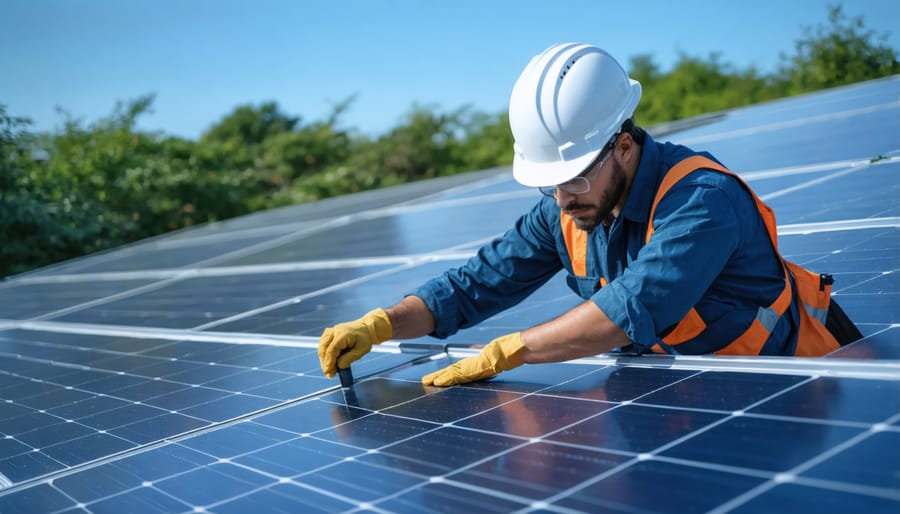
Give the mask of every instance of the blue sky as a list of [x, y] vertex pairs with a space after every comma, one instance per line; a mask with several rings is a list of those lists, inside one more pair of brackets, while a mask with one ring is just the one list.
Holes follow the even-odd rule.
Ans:
[[[155, 93], [153, 112], [140, 119], [139, 127], [194, 139], [238, 105], [275, 101], [287, 113], [308, 122], [324, 119], [338, 102], [357, 94], [349, 111], [341, 118], [343, 126], [374, 137], [400, 124], [415, 102], [447, 111], [466, 105], [489, 114], [505, 111], [513, 82], [530, 57], [553, 43], [567, 41], [587, 42], [606, 48], [626, 66], [633, 55], [648, 54], [666, 71], [681, 53], [703, 57], [718, 51], [722, 60], [742, 70], [752, 65], [765, 73], [776, 70], [780, 53], [792, 54], [794, 41], [803, 35], [803, 28], [826, 23], [828, 0], [643, 0], [639, 2], [605, 1], [456, 0], [444, 2], [425, 0], [3, 0], [0, 4], [0, 101], [10, 114], [32, 118], [34, 130], [51, 130], [62, 125], [56, 106], [87, 123], [110, 114], [117, 102]], [[866, 27], [880, 34], [890, 32], [889, 45], [900, 49], [900, 0], [857, 0], [842, 2], [848, 16], [862, 16]]]

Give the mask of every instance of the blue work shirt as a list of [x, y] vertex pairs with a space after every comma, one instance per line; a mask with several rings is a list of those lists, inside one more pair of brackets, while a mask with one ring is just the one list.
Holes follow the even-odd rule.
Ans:
[[[563, 268], [568, 272], [567, 283], [580, 297], [593, 302], [625, 333], [639, 351], [647, 351], [663, 337], [694, 307], [708, 328], [697, 337], [667, 350], [673, 353], [694, 354], [711, 353], [728, 345], [750, 326], [760, 308], [768, 307], [784, 288], [784, 271], [752, 197], [740, 182], [724, 173], [705, 169], [695, 171], [677, 183], [656, 206], [653, 238], [645, 244], [651, 206], [664, 174], [678, 161], [697, 154], [712, 158], [707, 154], [669, 143], [657, 143], [646, 133], [639, 165], [621, 213], [609, 226], [599, 225], [589, 232], [585, 277], [574, 277], [560, 222], [560, 210], [553, 198], [544, 197], [517, 221], [512, 229], [479, 250], [464, 266], [448, 270], [410, 293], [422, 298], [436, 319], [433, 335], [442, 339], [520, 302]], [[794, 302], [778, 321], [760, 354], [793, 356], [796, 344], [796, 306]], [[599, 278], [606, 278], [607, 286], [600, 288]]]

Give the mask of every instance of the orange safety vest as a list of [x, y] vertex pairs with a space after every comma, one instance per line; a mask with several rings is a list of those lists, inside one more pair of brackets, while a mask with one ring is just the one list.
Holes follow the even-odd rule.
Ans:
[[[794, 263], [784, 260], [777, 251], [777, 233], [775, 215], [771, 208], [762, 202], [741, 178], [723, 166], [705, 157], [695, 155], [678, 162], [665, 175], [652, 204], [645, 243], [649, 242], [653, 233], [653, 218], [656, 207], [667, 192], [680, 180], [697, 169], [710, 169], [731, 175], [750, 193], [754, 200], [767, 229], [773, 248], [783, 264], [785, 287], [772, 304], [765, 308], [760, 308], [755, 319], [747, 330], [726, 346], [714, 353], [725, 355], [759, 355], [776, 323], [791, 304], [794, 286], [803, 308], [798, 309], [800, 316], [799, 333], [795, 352], [795, 356], [821, 356], [839, 348], [839, 344], [825, 326], [825, 320], [830, 302], [831, 284], [830, 276], [816, 274]], [[575, 276], [586, 276], [587, 241], [588, 233], [576, 227], [571, 217], [561, 211], [560, 218], [562, 232]], [[706, 325], [695, 309], [691, 308], [685, 317], [661, 340], [668, 345], [676, 346], [694, 338], [706, 329]], [[653, 346], [654, 351], [663, 352], [659, 344]], [[606, 278], [600, 278], [601, 287], [606, 285]]]

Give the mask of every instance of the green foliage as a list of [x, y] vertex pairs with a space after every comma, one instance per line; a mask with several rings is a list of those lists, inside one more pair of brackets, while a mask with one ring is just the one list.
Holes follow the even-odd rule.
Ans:
[[0, 232], [3, 236], [3, 243], [0, 247], [0, 275], [17, 273], [106, 247], [109, 228], [104, 222], [102, 214], [85, 202], [81, 193], [68, 191], [72, 182], [65, 177], [55, 177], [44, 175], [41, 165], [47, 153], [42, 147], [42, 141], [25, 129], [30, 123], [27, 119], [8, 116], [4, 106], [0, 105]]
[[887, 35], [876, 35], [873, 31], [865, 29], [862, 17], [847, 18], [840, 5], [828, 7], [830, 25], [804, 29], [804, 37], [795, 42], [795, 55], [788, 57], [783, 55], [779, 81], [788, 94], [795, 94], [833, 87], [900, 73], [900, 64], [897, 51], [885, 43]]
[[508, 114], [504, 113], [498, 116], [491, 116], [481, 113], [473, 113], [465, 125], [465, 134], [457, 148], [461, 169], [466, 170], [476, 170], [492, 168], [510, 164], [513, 159], [513, 139], [509, 124]]
[[370, 144], [362, 145], [348, 163], [351, 168], [368, 170], [379, 176], [397, 177], [402, 181], [436, 177], [441, 174], [451, 174], [460, 171], [454, 157], [455, 149], [458, 144], [457, 134], [462, 130], [462, 116], [464, 109], [446, 114], [437, 113], [432, 109], [416, 105], [407, 115], [405, 122]]
[[771, 76], [764, 76], [753, 68], [741, 71], [721, 61], [721, 56], [715, 52], [705, 59], [682, 54], [670, 72], [664, 74], [648, 55], [637, 55], [630, 60], [630, 76], [641, 83], [644, 90], [641, 102], [636, 112], [636, 119], [645, 125], [681, 119], [705, 113], [727, 109], [796, 94], [838, 86], [900, 73], [897, 51], [883, 43], [887, 35], [878, 36], [872, 31], [865, 30], [862, 18], [846, 18], [840, 6], [828, 7], [829, 25], [803, 29], [804, 37], [795, 42], [795, 54], [789, 57], [781, 54], [782, 63], [777, 73]]
[[[507, 114], [489, 115], [465, 107], [446, 112], [430, 106], [414, 105], [398, 126], [373, 140], [341, 127], [340, 118], [352, 105], [353, 97], [340, 102], [325, 120], [304, 124], [299, 116], [287, 114], [274, 102], [236, 107], [195, 141], [138, 130], [135, 122], [153, 106], [152, 94], [116, 106], [110, 116], [87, 126], [66, 116], [61, 130], [51, 134], [31, 134], [28, 119], [10, 117], [0, 103], [0, 233], [4, 237], [0, 252], [0, 277], [199, 223], [221, 220], [263, 209], [413, 181], [509, 164], [512, 160], [512, 139]], [[736, 70], [715, 53], [703, 58], [682, 54], [671, 71], [662, 71], [647, 54], [630, 60], [630, 75], [642, 83], [644, 92], [635, 117], [644, 126], [813, 90], [899, 73], [898, 54], [863, 27], [862, 19], [847, 19], [839, 6], [829, 8], [829, 26], [805, 29], [792, 57], [783, 56], [779, 72], [767, 77], [754, 69]]]
[[249, 105], [240, 106], [213, 127], [202, 137], [205, 142], [216, 141], [238, 145], [254, 145], [262, 143], [271, 136], [291, 131], [300, 120], [283, 114], [274, 102], [267, 102], [257, 108]]
[[713, 53], [705, 60], [682, 54], [671, 72], [662, 74], [649, 56], [641, 55], [631, 59], [631, 77], [642, 83], [643, 91], [642, 98], [635, 115], [644, 125], [681, 119], [705, 113], [759, 102], [780, 96], [770, 87], [769, 81], [752, 68], [742, 72], [735, 71], [730, 65], [722, 63], [718, 54]]

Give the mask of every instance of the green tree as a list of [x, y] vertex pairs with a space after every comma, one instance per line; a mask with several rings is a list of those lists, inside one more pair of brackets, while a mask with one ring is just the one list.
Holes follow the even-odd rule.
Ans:
[[72, 182], [58, 175], [46, 173], [45, 163], [49, 154], [44, 148], [46, 140], [27, 131], [28, 119], [9, 117], [4, 106], [0, 104], [0, 232], [3, 236], [3, 243], [0, 247], [0, 277], [21, 272], [102, 248], [92, 243], [105, 238], [105, 228], [96, 222], [99, 212], [91, 205], [83, 205], [82, 195], [72, 191]]
[[9, 240], [2, 248], [2, 274], [15, 273], [34, 267], [115, 246], [197, 223], [228, 218], [249, 212], [252, 198], [260, 196], [246, 171], [220, 166], [226, 159], [190, 141], [178, 138], [165, 138], [156, 133], [137, 131], [136, 120], [152, 106], [152, 95], [118, 104], [112, 115], [88, 126], [70, 118], [66, 119], [60, 133], [35, 137], [23, 129], [24, 121], [0, 114], [2, 138], [2, 195], [0, 199], [0, 227]]
[[664, 76], [650, 54], [639, 54], [630, 58], [629, 63], [629, 76], [633, 79], [641, 83], [643, 89], [646, 90], [654, 87], [659, 80]]
[[298, 180], [291, 191], [291, 197], [299, 202], [370, 189], [411, 181], [504, 165], [512, 161], [512, 140], [507, 115], [491, 116], [464, 107], [450, 112], [440, 112], [437, 108], [426, 106], [414, 106], [404, 118], [402, 124], [375, 140], [356, 137], [349, 139], [347, 159], [330, 165], [323, 171], [305, 176]]
[[239, 106], [208, 130], [201, 138], [206, 141], [212, 141], [233, 142], [238, 144], [251, 145], [260, 144], [271, 136], [293, 130], [300, 121], [300, 117], [293, 117], [283, 113], [275, 102], [266, 102], [257, 107], [246, 105]]
[[378, 161], [372, 164], [382, 173], [399, 178], [404, 181], [435, 177], [444, 174], [451, 174], [459, 171], [453, 159], [455, 147], [458, 143], [458, 135], [461, 130], [461, 118], [466, 108], [448, 113], [440, 113], [434, 108], [423, 106], [414, 106], [405, 118], [405, 123], [379, 138], [376, 143]]
[[262, 209], [306, 199], [309, 195], [296, 195], [294, 185], [299, 178], [318, 173], [345, 161], [349, 157], [352, 140], [351, 134], [339, 128], [340, 117], [352, 103], [352, 97], [337, 104], [327, 120], [301, 125], [301, 118], [287, 114], [274, 102], [264, 103], [258, 107], [247, 105], [239, 106], [207, 131], [199, 140], [197, 151], [206, 157], [204, 167], [215, 169], [219, 174], [228, 171], [242, 175], [252, 193], [244, 200], [250, 210]]
[[510, 164], [513, 159], [513, 139], [509, 124], [508, 113], [493, 116], [478, 112], [471, 114], [464, 124], [464, 134], [456, 149], [459, 155], [456, 160], [461, 171], [471, 171], [497, 167]]
[[641, 101], [636, 111], [636, 119], [643, 125], [676, 120], [714, 111], [746, 105], [777, 97], [777, 92], [772, 88], [770, 80], [762, 76], [753, 68], [740, 72], [721, 60], [721, 55], [713, 53], [706, 59], [681, 54], [672, 71], [662, 74], [649, 56], [644, 55], [631, 59], [632, 77], [642, 83], [644, 90]]
[[787, 94], [796, 94], [838, 86], [900, 73], [900, 64], [897, 51], [885, 43], [887, 34], [877, 35], [874, 31], [865, 29], [862, 17], [847, 18], [840, 5], [828, 7], [829, 26], [804, 27], [804, 36], [795, 42], [795, 55], [788, 57], [783, 54], [778, 80]]

